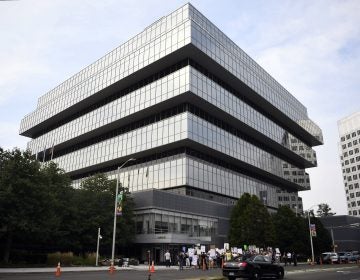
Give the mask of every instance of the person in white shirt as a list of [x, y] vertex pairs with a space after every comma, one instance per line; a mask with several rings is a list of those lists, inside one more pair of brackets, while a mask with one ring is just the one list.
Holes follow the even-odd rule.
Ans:
[[168, 250], [167, 250], [165, 254], [164, 255], [165, 259], [166, 267], [170, 267], [171, 263], [171, 256]]

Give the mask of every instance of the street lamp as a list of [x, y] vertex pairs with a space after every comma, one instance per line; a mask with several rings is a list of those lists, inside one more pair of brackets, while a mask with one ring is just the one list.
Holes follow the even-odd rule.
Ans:
[[120, 169], [126, 164], [130, 161], [132, 161], [136, 160], [135, 158], [131, 158], [127, 160], [122, 164], [122, 165], [118, 167], [117, 172], [117, 178], [116, 185], [115, 198], [114, 215], [113, 232], [112, 249], [111, 266], [111, 270], [114, 270], [114, 260], [115, 246], [116, 230], [117, 212], [117, 200], [119, 185], [119, 179]]
[[318, 205], [314, 205], [312, 206], [307, 210], [308, 222], [309, 231], [310, 239], [311, 248], [312, 258], [312, 264], [314, 264], [314, 255], [313, 242], [311, 230], [310, 221], [310, 210], [314, 207]]
[[99, 251], [99, 247], [100, 239], [102, 239], [102, 237], [100, 233], [100, 230], [102, 229], [98, 228], [97, 244], [96, 259], [96, 266], [98, 266]]

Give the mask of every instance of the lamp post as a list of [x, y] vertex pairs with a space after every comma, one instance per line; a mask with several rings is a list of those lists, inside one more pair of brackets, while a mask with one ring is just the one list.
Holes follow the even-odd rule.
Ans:
[[122, 164], [122, 165], [118, 167], [117, 172], [117, 177], [116, 186], [115, 197], [114, 214], [113, 231], [112, 250], [111, 265], [111, 269], [114, 270], [114, 260], [115, 246], [116, 230], [117, 212], [117, 200], [119, 185], [119, 178], [120, 170], [124, 165], [130, 161], [134, 161], [135, 159], [136, 158], [131, 158], [127, 160]]
[[99, 250], [99, 244], [101, 238], [102, 240], [102, 238], [100, 234], [101, 229], [99, 227], [98, 229], [97, 244], [96, 259], [96, 266], [98, 266]]
[[314, 207], [318, 205], [314, 205], [312, 206], [307, 210], [308, 222], [309, 231], [310, 241], [311, 247], [312, 259], [312, 263], [310, 264], [314, 264], [314, 255], [313, 242], [311, 230], [310, 221], [310, 210]]

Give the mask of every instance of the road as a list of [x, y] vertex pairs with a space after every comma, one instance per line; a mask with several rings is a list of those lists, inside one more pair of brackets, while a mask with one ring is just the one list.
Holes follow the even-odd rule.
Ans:
[[289, 273], [286, 277], [285, 279], [292, 280], [360, 280], [360, 267], [353, 267], [355, 268], [347, 269], [342, 269], [340, 268], [332, 270], [326, 270], [310, 271], [295, 273]]
[[[118, 271], [114, 274], [110, 274], [106, 271], [88, 271], [84, 272], [63, 272], [60, 277], [55, 277], [55, 273], [0, 273], [0, 280], [27, 280], [31, 279], [38, 280], [46, 280], [50, 279], [65, 280], [100, 280], [104, 279], [119, 280], [148, 280], [148, 271]], [[285, 279], [290, 280], [360, 280], [360, 267], [356, 265], [351, 266], [339, 266], [313, 267], [286, 268], [286, 272]], [[176, 270], [160, 270], [152, 274], [150, 280], [186, 280], [195, 279], [200, 280], [200, 278], [204, 279], [211, 276], [221, 276], [221, 269], [216, 269], [205, 271], [192, 269], [180, 271]]]

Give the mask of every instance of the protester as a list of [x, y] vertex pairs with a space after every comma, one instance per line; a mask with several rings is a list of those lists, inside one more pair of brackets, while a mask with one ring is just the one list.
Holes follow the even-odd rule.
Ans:
[[166, 267], [170, 267], [171, 263], [171, 256], [168, 250], [167, 250], [165, 254], [164, 253]]

